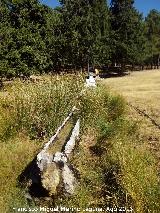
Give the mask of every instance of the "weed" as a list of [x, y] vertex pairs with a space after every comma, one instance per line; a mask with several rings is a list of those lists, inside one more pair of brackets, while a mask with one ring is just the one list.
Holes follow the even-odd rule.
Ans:
[[[72, 197], [67, 197], [61, 196], [53, 200], [53, 205], [58, 205], [79, 207], [82, 209], [89, 207], [93, 207], [121, 206], [128, 207], [132, 206], [137, 213], [153, 212], [158, 213], [160, 208], [159, 203], [159, 195], [157, 171], [155, 160], [147, 148], [145, 143], [137, 132], [138, 124], [135, 122], [127, 119], [126, 112], [126, 104], [124, 100], [121, 96], [112, 94], [105, 86], [99, 86], [95, 89], [87, 89], [82, 96], [77, 97], [83, 86], [82, 79], [80, 76], [76, 79], [71, 77], [66, 77], [50, 78], [46, 81], [39, 82], [34, 84], [29, 82], [23, 83], [16, 81], [8, 90], [9, 94], [1, 97], [0, 116], [0, 120], [1, 126], [0, 131], [0, 135], [3, 141], [1, 149], [1, 171], [0, 178], [2, 182], [1, 187], [2, 196], [1, 201], [3, 208], [3, 212], [11, 212], [11, 206], [28, 205], [23, 197], [24, 192], [19, 190], [16, 186], [16, 179], [23, 169], [33, 158], [35, 154], [45, 140], [54, 133], [55, 129], [59, 126], [68, 113], [74, 105], [79, 109], [75, 116], [79, 116], [81, 120], [81, 139], [80, 144], [75, 151], [72, 160], [73, 165], [79, 170], [80, 175], [79, 184], [76, 195]], [[42, 139], [41, 143], [36, 139]]]
[[15, 131], [27, 131], [32, 139], [48, 137], [53, 134], [55, 130], [61, 123], [67, 115], [71, 110], [74, 105], [76, 105], [76, 100], [77, 94], [79, 94], [83, 86], [82, 82], [82, 78], [79, 76], [77, 79], [69, 77], [63, 78], [65, 77], [58, 78], [58, 81], [56, 78], [52, 78], [48, 81], [44, 81], [37, 83], [32, 83], [28, 82], [24, 83], [20, 82], [15, 82], [11, 88], [9, 98], [8, 96], [2, 99], [3, 110], [4, 108], [6, 114], [6, 107], [9, 112], [9, 118], [5, 120], [7, 124], [4, 133], [5, 138], [9, 131], [9, 135]]

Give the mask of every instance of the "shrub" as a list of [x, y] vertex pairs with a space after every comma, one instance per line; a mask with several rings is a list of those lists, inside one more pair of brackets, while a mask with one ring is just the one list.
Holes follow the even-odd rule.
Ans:
[[77, 79], [70, 76], [66, 77], [62, 77], [52, 78], [38, 82], [34, 83], [28, 82], [23, 83], [17, 80], [10, 89], [10, 95], [3, 98], [2, 101], [3, 109], [9, 112], [9, 116], [6, 123], [8, 123], [4, 133], [8, 133], [9, 128], [12, 133], [15, 131], [25, 131], [33, 138], [47, 137], [51, 136], [71, 110], [74, 105], [76, 105], [77, 99], [77, 94], [79, 94], [81, 90], [83, 85], [81, 76], [77, 76]]

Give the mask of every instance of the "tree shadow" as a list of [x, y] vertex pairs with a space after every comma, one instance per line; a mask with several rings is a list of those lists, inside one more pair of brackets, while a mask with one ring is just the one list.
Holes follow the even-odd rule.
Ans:
[[42, 185], [41, 181], [40, 170], [37, 164], [37, 155], [25, 168], [22, 172], [18, 177], [18, 185], [23, 188], [27, 188], [27, 192], [33, 197], [38, 197], [36, 198], [45, 197], [49, 196], [48, 192]]

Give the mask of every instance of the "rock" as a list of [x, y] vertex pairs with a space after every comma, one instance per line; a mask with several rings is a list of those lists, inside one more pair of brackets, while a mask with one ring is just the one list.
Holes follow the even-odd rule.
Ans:
[[73, 150], [75, 146], [76, 138], [77, 140], [79, 136], [80, 126], [80, 121], [78, 118], [78, 121], [77, 121], [75, 126], [72, 132], [71, 136], [69, 140], [66, 144], [65, 149], [64, 151], [67, 157], [69, 157], [69, 156]]
[[73, 172], [69, 167], [69, 163], [67, 162], [68, 160], [65, 154], [58, 152], [57, 152], [54, 157], [54, 162], [56, 162], [59, 167], [62, 171], [62, 174], [61, 174], [64, 187], [64, 192], [70, 195], [74, 194], [75, 188], [77, 184], [76, 183], [76, 179]]
[[53, 157], [53, 155], [48, 153], [49, 152], [47, 152], [43, 150], [37, 155], [37, 164], [41, 172], [43, 172], [47, 166], [47, 165], [52, 163]]
[[[74, 194], [75, 188], [77, 184], [76, 179], [74, 175], [74, 173], [69, 166], [66, 155], [60, 152], [56, 152], [52, 162], [48, 162], [46, 165], [45, 163], [45, 168], [41, 173], [41, 178], [42, 186], [48, 191], [50, 196], [57, 194], [57, 190], [58, 186], [63, 185], [64, 187], [63, 191], [67, 194], [70, 195]], [[43, 167], [44, 169], [44, 165], [43, 163]], [[46, 163], [46, 159], [45, 162]]]
[[73, 171], [69, 168], [67, 164], [64, 164], [64, 166], [62, 170], [62, 177], [64, 185], [64, 189], [67, 194], [72, 195], [75, 193], [75, 189], [77, 185], [76, 178], [74, 176]]
[[66, 155], [60, 152], [56, 152], [54, 156], [53, 161], [57, 163], [57, 164], [64, 163], [62, 164], [67, 163], [67, 159]]
[[48, 191], [50, 196], [53, 195], [55, 195], [57, 192], [57, 188], [60, 183], [60, 170], [57, 165], [57, 164], [53, 162], [49, 164], [48, 164], [46, 169], [45, 172], [43, 172], [41, 176], [42, 186]]
[[93, 76], [90, 75], [88, 80], [87, 78], [86, 81], [86, 86], [89, 87], [96, 87], [96, 82]]
[[47, 190], [48, 191], [50, 196], [57, 194], [57, 188], [63, 185], [64, 189], [63, 190], [66, 194], [70, 195], [74, 194], [76, 185], [77, 185], [76, 179], [74, 173], [74, 172], [71, 167], [73, 167], [68, 163], [68, 159], [69, 153], [70, 155], [73, 150], [75, 145], [75, 140], [78, 138], [79, 134], [80, 123], [79, 118], [72, 132], [70, 139], [67, 143], [65, 147], [64, 153], [60, 152], [56, 152], [55, 155], [51, 154], [47, 152], [47, 149], [50, 143], [50, 140], [49, 143], [44, 148], [37, 156], [37, 165], [40, 171], [40, 175], [41, 181], [43, 188]]

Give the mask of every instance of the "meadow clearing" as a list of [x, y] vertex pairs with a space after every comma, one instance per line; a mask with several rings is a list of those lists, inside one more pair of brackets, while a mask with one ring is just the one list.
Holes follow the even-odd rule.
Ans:
[[160, 70], [150, 70], [146, 71], [142, 71], [132, 72], [128, 75], [121, 77], [113, 78], [109, 78], [104, 80], [104, 83], [108, 86], [113, 90], [122, 94], [127, 100], [129, 102], [139, 107], [140, 109], [145, 110], [159, 123], [160, 126], [160, 74]]
[[[77, 95], [82, 90], [84, 83], [84, 79], [81, 75], [75, 76], [59, 76], [44, 78], [46, 80], [39, 82], [23, 82], [16, 80], [10, 85], [5, 87], [1, 90], [0, 103], [0, 134], [1, 146], [0, 155], [1, 159], [0, 172], [0, 188], [1, 192], [0, 201], [2, 212], [7, 213], [17, 212], [12, 208], [24, 207], [53, 206], [58, 205], [79, 207], [83, 211], [86, 207], [107, 209], [108, 208], [121, 208], [132, 209], [137, 213], [143, 213], [150, 212], [159, 213], [160, 209], [160, 197], [158, 173], [158, 151], [157, 147], [159, 138], [158, 136], [159, 132], [152, 123], [139, 114], [131, 107], [127, 105], [127, 100], [134, 103], [143, 103], [145, 107], [145, 97], [141, 99], [141, 95], [130, 95], [130, 92], [134, 94], [134, 85], [136, 81], [144, 82], [143, 77], [147, 72], [135, 73], [122, 78], [106, 79], [99, 82], [96, 89], [89, 89], [81, 96], [77, 99]], [[49, 200], [44, 197], [36, 198], [29, 202], [26, 199], [27, 186], [23, 188], [19, 188], [18, 177], [41, 149], [43, 145], [55, 131], [69, 112], [73, 105], [76, 105], [79, 110], [77, 115], [81, 121], [81, 131], [80, 140], [74, 152], [71, 162], [77, 170], [79, 174], [79, 182], [77, 190], [74, 196], [64, 196], [63, 193], [53, 196]], [[148, 71], [154, 82], [158, 80], [157, 73], [155, 77]], [[144, 88], [149, 91], [152, 87], [148, 85]], [[137, 92], [141, 92], [136, 83]], [[149, 76], [145, 81], [149, 84]], [[152, 86], [159, 87], [152, 82]], [[61, 142], [62, 136], [57, 142]], [[138, 74], [142, 79], [139, 79]]]
[[129, 107], [128, 113], [131, 118], [140, 122], [139, 128], [141, 132], [141, 136], [147, 141], [146, 146], [149, 145], [154, 154], [155, 154], [158, 161], [159, 171], [160, 173], [160, 130], [159, 132], [160, 126], [160, 70], [149, 70], [143, 71], [132, 72], [128, 75], [121, 77], [104, 79], [103, 83], [106, 85], [112, 90], [123, 95], [128, 103]]

